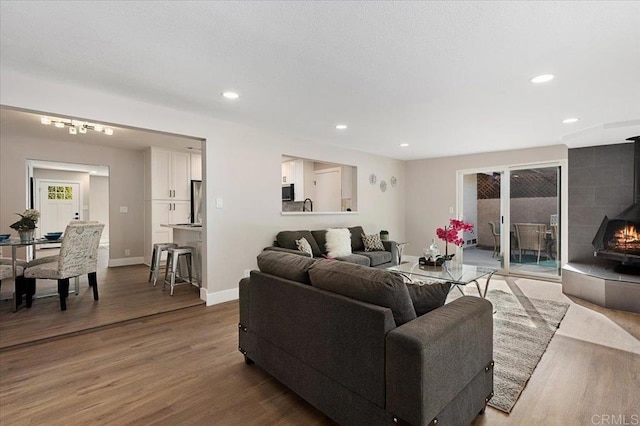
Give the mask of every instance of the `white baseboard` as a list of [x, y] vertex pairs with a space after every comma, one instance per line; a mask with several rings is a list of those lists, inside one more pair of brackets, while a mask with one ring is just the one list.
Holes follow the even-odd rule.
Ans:
[[238, 299], [239, 297], [239, 289], [237, 288], [226, 290], [210, 293], [208, 293], [206, 289], [202, 288], [200, 290], [200, 298], [206, 301], [206, 306], [210, 306]]
[[134, 265], [143, 264], [144, 262], [144, 258], [142, 257], [126, 257], [128, 258], [110, 259], [109, 258], [108, 266], [111, 267], [116, 267]]

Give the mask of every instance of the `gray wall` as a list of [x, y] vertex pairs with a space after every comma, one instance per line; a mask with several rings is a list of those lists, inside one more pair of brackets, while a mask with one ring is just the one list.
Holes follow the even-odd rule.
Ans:
[[633, 202], [633, 161], [634, 147], [633, 143], [571, 149], [568, 151], [569, 169], [569, 198], [568, 215], [569, 261], [596, 261], [601, 264], [601, 259], [595, 260], [591, 243], [605, 215], [612, 217], [616, 216]]

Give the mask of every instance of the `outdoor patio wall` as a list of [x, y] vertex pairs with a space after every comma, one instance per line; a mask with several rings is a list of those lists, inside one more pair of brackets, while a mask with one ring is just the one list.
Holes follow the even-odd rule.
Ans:
[[[449, 219], [456, 216], [455, 212], [457, 191], [456, 184], [458, 171], [514, 165], [522, 165], [555, 161], [567, 161], [567, 147], [563, 145], [554, 145], [545, 147], [448, 157], [407, 161], [406, 174], [407, 185], [406, 206], [406, 233], [411, 243], [405, 250], [406, 254], [418, 255], [422, 253], [422, 248], [427, 247], [435, 236], [435, 228], [442, 227], [448, 223]], [[436, 240], [440, 245], [440, 250], [445, 249], [442, 241]], [[439, 182], [433, 186], [432, 182]]]
[[633, 143], [620, 144], [571, 149], [568, 153], [569, 163], [569, 225], [568, 232], [569, 244], [568, 261], [584, 261], [602, 263], [610, 262], [593, 256], [594, 250], [591, 243], [605, 215], [609, 217], [614, 217], [633, 202], [633, 161], [634, 147]]
[[[543, 223], [550, 226], [550, 216], [558, 212], [557, 205], [558, 201], [556, 197], [540, 197], [538, 198], [520, 198], [512, 199], [510, 207], [511, 211], [511, 223]], [[498, 222], [500, 218], [500, 199], [482, 199], [477, 201], [478, 207], [478, 227], [477, 231], [478, 239], [478, 245], [493, 248], [494, 241], [488, 221]]]

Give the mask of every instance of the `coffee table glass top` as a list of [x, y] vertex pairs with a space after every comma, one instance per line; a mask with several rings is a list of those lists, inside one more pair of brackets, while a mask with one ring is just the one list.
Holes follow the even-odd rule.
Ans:
[[446, 268], [442, 266], [428, 266], [420, 265], [416, 261], [404, 263], [388, 268], [389, 271], [398, 272], [407, 276], [412, 280], [417, 279], [414, 277], [421, 277], [434, 279], [448, 281], [463, 285], [473, 282], [485, 276], [490, 276], [498, 270], [496, 269], [480, 266], [461, 264], [453, 264]]

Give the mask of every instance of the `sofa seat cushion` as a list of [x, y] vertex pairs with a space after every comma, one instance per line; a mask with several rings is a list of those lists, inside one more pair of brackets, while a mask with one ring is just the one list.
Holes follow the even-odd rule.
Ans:
[[400, 275], [386, 271], [346, 262], [324, 261], [320, 260], [313, 264], [309, 269], [309, 275], [312, 286], [358, 300], [391, 309], [397, 327], [416, 318], [417, 318], [407, 287]]
[[280, 247], [293, 250], [298, 250], [296, 240], [300, 240], [301, 238], [305, 238], [311, 247], [313, 253], [313, 257], [320, 257], [322, 253], [326, 253], [323, 242], [323, 247], [322, 252], [313, 236], [310, 231], [304, 230], [299, 231], [282, 231], [277, 234], [276, 239], [277, 242]]
[[425, 282], [423, 283], [407, 283], [407, 287], [417, 316], [420, 316], [435, 309], [444, 305], [452, 284], [451, 282]]
[[357, 252], [353, 254], [355, 254], [366, 257], [370, 259], [370, 266], [374, 267], [382, 264], [387, 263], [392, 261], [392, 256], [391, 252], [387, 251], [378, 251], [366, 252]]
[[360, 254], [350, 254], [352, 255], [337, 257], [336, 260], [338, 260], [348, 262], [360, 265], [367, 266], [372, 266], [370, 258], [366, 256], [364, 256]]
[[315, 263], [314, 259], [305, 256], [275, 251], [264, 251], [258, 255], [257, 260], [258, 266], [261, 272], [272, 275], [306, 284], [310, 284], [308, 269]]

